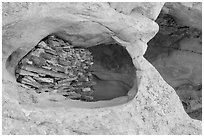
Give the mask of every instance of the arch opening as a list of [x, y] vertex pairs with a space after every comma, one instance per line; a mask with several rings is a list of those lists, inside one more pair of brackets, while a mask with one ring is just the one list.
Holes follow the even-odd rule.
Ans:
[[[72, 100], [84, 102], [91, 102], [106, 101], [121, 97], [127, 97], [128, 93], [135, 84], [136, 70], [132, 62], [132, 60], [129, 54], [124, 47], [115, 42], [103, 44], [100, 44], [88, 47], [76, 46], [71, 45], [68, 41], [64, 40], [57, 36], [53, 34], [46, 37], [39, 42], [34, 48], [25, 54], [25, 51], [23, 50], [18, 50], [19, 55], [26, 54], [20, 59], [14, 59], [19, 60], [15, 67], [12, 63], [12, 67], [14, 68], [16, 80], [20, 85], [20, 86], [29, 90], [34, 90], [36, 95], [42, 95], [47, 94], [47, 96], [50, 96], [49, 101], [59, 102], [61, 101]], [[9, 64], [14, 58], [12, 55], [15, 56], [17, 51], [14, 51], [7, 60], [7, 71], [9, 67]]]

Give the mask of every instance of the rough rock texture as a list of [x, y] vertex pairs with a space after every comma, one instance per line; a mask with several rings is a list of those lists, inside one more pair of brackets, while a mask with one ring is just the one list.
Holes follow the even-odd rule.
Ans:
[[128, 15], [137, 17], [137, 14], [140, 14], [145, 16], [153, 20], [155, 20], [159, 14], [162, 7], [163, 7], [164, 3], [162, 2], [138, 2], [134, 3], [130, 2], [111, 2], [109, 3], [112, 8], [113, 8], [118, 12]]
[[[3, 59], [2, 63], [3, 77], [3, 118], [2, 120], [3, 134], [201, 134], [201, 122], [190, 118], [185, 112], [179, 99], [174, 89], [167, 84], [156, 70], [143, 56], [147, 47], [147, 42], [158, 32], [158, 25], [150, 19], [140, 14], [134, 13], [134, 17], [120, 13], [115, 10], [107, 3], [3, 3]], [[64, 101], [58, 103], [46, 101], [45, 96], [35, 96], [32, 90], [28, 91], [22, 88], [16, 83], [13, 75], [14, 67], [19, 60], [43, 38], [52, 33], [56, 33], [64, 39], [71, 41], [73, 45], [78, 45], [87, 47], [93, 46], [97, 43], [106, 43], [115, 40], [127, 49], [133, 60], [134, 65], [137, 69], [137, 80], [127, 96], [114, 99], [110, 101], [104, 101], [93, 103], [69, 102]], [[154, 13], [158, 13], [152, 17], [157, 17], [159, 12]], [[9, 55], [14, 52], [13, 56]]]
[[[160, 29], [156, 36], [148, 43], [149, 46], [145, 54], [145, 58], [159, 71], [161, 75], [176, 91], [180, 98], [182, 102], [186, 112], [193, 118], [201, 120], [202, 118], [202, 31], [195, 25], [201, 24], [202, 22], [201, 18], [195, 18], [197, 12], [191, 10], [188, 17], [187, 14], [178, 20], [177, 19], [178, 14], [172, 14], [175, 10], [171, 9], [171, 12], [165, 12], [166, 6], [169, 5], [174, 5], [173, 7], [180, 5], [193, 5], [188, 9], [195, 9], [195, 4], [198, 8], [201, 3], [166, 3], [156, 21], [159, 25]], [[185, 13], [186, 8], [180, 6], [179, 13]], [[187, 22], [192, 19], [193, 22]], [[199, 11], [200, 16], [202, 11]]]
[[202, 29], [202, 3], [200, 2], [166, 2], [164, 6], [163, 11], [175, 17], [178, 23], [183, 24], [187, 26], [191, 26], [195, 28]]

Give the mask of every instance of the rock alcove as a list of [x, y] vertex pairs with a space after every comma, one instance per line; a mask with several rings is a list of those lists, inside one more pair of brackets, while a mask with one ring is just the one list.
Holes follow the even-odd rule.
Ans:
[[156, 36], [151, 40], [150, 40], [148, 44], [148, 48], [144, 56], [146, 58], [151, 62], [160, 73], [163, 78], [174, 88], [180, 99], [186, 112], [190, 115], [189, 116], [195, 119], [202, 120], [202, 51], [202, 31], [194, 27], [195, 24], [191, 23], [193, 26], [188, 26], [184, 24], [178, 22], [174, 16], [166, 13], [162, 11], [156, 20], [156, 21], [160, 27], [160, 29]]
[[[127, 97], [130, 90], [133, 87], [136, 75], [136, 70], [132, 62], [130, 55], [124, 47], [115, 42], [100, 44], [88, 47], [78, 46], [72, 46], [67, 40], [63, 40], [61, 37], [54, 34], [51, 34], [41, 40], [36, 46], [26, 53], [22, 50], [17, 50], [12, 53], [7, 60], [7, 69], [10, 71], [14, 71], [16, 80], [22, 88], [36, 92], [33, 96], [38, 95], [45, 95], [45, 101], [47, 97], [49, 101], [59, 102], [63, 100], [76, 100], [84, 102], [91, 102], [111, 100], [120, 97]], [[20, 55], [24, 54], [23, 58], [16, 55]], [[39, 102], [36, 96], [35, 103]], [[12, 64], [18, 62], [17, 64]]]
[[[2, 128], [3, 134], [202, 134], [202, 125], [201, 121], [191, 119], [184, 110], [181, 101], [173, 88], [167, 84], [154, 67], [143, 56], [148, 46], [147, 42], [155, 36], [159, 29], [158, 25], [154, 21], [157, 17], [164, 3], [143, 3], [3, 3], [2, 47], [3, 53], [2, 68], [3, 72], [2, 109], [3, 114], [2, 119]], [[105, 54], [109, 56], [113, 55], [110, 48], [102, 52], [100, 48], [111, 46], [115, 51], [122, 52], [123, 50], [113, 48], [122, 46], [127, 50], [130, 55], [135, 68], [137, 69], [133, 87], [126, 92], [126, 96], [122, 96], [94, 101], [90, 101], [74, 99], [66, 99], [61, 95], [50, 95], [50, 92], [46, 92], [36, 93], [36, 89], [31, 88], [23, 88], [20, 83], [16, 82], [15, 69], [21, 59], [27, 55], [43, 38], [53, 33], [59, 38], [72, 45], [77, 48], [83, 47], [90, 52], [96, 54], [95, 60], [95, 65], [101, 67], [97, 73], [103, 79], [115, 80], [109, 72], [113, 73], [120, 65], [121, 61], [117, 64], [111, 63], [112, 67], [100, 62], [111, 62], [112, 60], [108, 58], [101, 58]], [[125, 81], [129, 70], [124, 63], [120, 70], [126, 69], [124, 76], [119, 81]], [[103, 69], [106, 70], [104, 75]]]

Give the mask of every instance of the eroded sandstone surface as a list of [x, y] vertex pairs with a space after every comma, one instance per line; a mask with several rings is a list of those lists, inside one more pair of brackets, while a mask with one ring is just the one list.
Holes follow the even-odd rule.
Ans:
[[[133, 7], [133, 12], [129, 11], [130, 7], [119, 12], [121, 5], [116, 5], [109, 3], [3, 3], [3, 21], [2, 38], [3, 42], [2, 46], [2, 63], [3, 77], [2, 81], [3, 89], [2, 93], [3, 103], [2, 102], [3, 111], [2, 122], [3, 134], [100, 134], [201, 134], [201, 121], [191, 119], [185, 111], [179, 98], [175, 91], [171, 86], [167, 84], [157, 71], [143, 56], [147, 48], [147, 42], [155, 36], [158, 31], [159, 27], [154, 21], [158, 15], [164, 3], [135, 3]], [[65, 101], [55, 102], [49, 101], [49, 94], [37, 95], [34, 91], [23, 88], [16, 82], [14, 75], [14, 68], [20, 59], [35, 46], [41, 39], [53, 33], [66, 40], [70, 41], [73, 45], [87, 47], [91, 47], [99, 44], [116, 42], [125, 47], [129, 54], [135, 67], [137, 76], [132, 88], [128, 93], [128, 95], [106, 101], [87, 102], [75, 101]]]
[[[202, 120], [202, 32], [201, 27], [197, 26], [202, 22], [201, 13], [201, 9], [195, 7], [199, 7], [199, 3], [166, 3], [156, 21], [159, 25], [160, 29], [156, 36], [148, 43], [149, 47], [145, 54], [145, 56], [156, 68], [160, 73], [163, 78], [173, 87], [179, 96], [186, 111], [192, 118]], [[167, 8], [170, 8], [167, 13]], [[181, 18], [178, 17], [179, 15], [183, 17]], [[184, 12], [187, 10], [188, 8], [188, 12]], [[186, 15], [190, 12], [191, 14]], [[185, 15], [180, 15], [182, 13]], [[180, 8], [181, 10], [177, 9]], [[175, 13], [180, 12], [177, 14]]]

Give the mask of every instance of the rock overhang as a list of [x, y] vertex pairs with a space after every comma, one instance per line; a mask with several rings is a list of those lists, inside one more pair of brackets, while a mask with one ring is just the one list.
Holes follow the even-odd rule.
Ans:
[[[79, 110], [83, 111], [88, 116], [87, 118], [89, 124], [92, 119], [102, 120], [97, 118], [97, 115], [102, 115], [108, 118], [110, 116], [115, 115], [118, 119], [111, 118], [114, 122], [112, 123], [117, 123], [118, 120], [125, 124], [120, 115], [124, 115], [124, 117], [128, 117], [129, 112], [139, 117], [139, 116], [136, 112], [143, 112], [139, 110], [148, 107], [148, 113], [145, 109], [145, 113], [149, 114], [153, 114], [151, 107], [158, 112], [162, 111], [164, 113], [160, 113], [165, 121], [170, 122], [171, 127], [175, 125], [170, 119], [170, 115], [176, 112], [181, 111], [182, 116], [184, 116], [183, 120], [187, 120], [191, 122], [187, 117], [185, 113], [181, 108], [181, 104], [176, 108], [171, 107], [177, 102], [178, 102], [178, 98], [175, 94], [172, 88], [169, 87], [162, 79], [159, 75], [159, 73], [141, 56], [145, 53], [147, 46], [146, 42], [150, 40], [154, 36], [158, 30], [158, 25], [151, 20], [139, 14], [138, 19], [133, 19], [117, 13], [116, 19], [112, 16], [107, 16], [106, 13], [97, 14], [96, 10], [97, 10], [98, 5], [92, 4], [81, 4], [73, 3], [68, 6], [64, 4], [57, 4], [50, 8], [51, 4], [45, 5], [45, 8], [39, 6], [37, 10], [33, 8], [34, 12], [32, 10], [27, 13], [31, 13], [25, 17], [29, 17], [28, 23], [33, 19], [38, 21], [31, 22], [31, 32], [25, 30], [25, 34], [23, 30], [24, 26], [26, 29], [26, 21], [19, 25], [17, 22], [18, 29], [17, 33], [13, 32], [11, 23], [10, 29], [5, 29], [5, 33], [3, 33], [3, 38], [7, 38], [7, 36], [11, 36], [10, 42], [3, 41], [3, 56], [6, 60], [10, 54], [14, 51], [19, 48], [28, 51], [36, 45], [41, 39], [49, 34], [56, 32], [60, 32], [63, 37], [67, 38], [67, 33], [69, 29], [60, 29], [55, 28], [55, 24], [52, 24], [50, 19], [43, 23], [39, 23], [38, 19], [44, 15], [38, 14], [41, 7], [43, 12], [51, 13], [59, 19], [61, 17], [70, 17], [68, 22], [72, 22], [74, 18], [80, 22], [81, 18], [85, 19], [87, 22], [87, 16], [93, 20], [89, 23], [96, 24], [97, 28], [101, 26], [103, 34], [99, 33], [99, 37], [89, 42], [93, 44], [96, 40], [97, 41], [101, 42], [101, 36], [105, 37], [104, 38], [112, 36], [106, 41], [108, 42], [112, 40], [112, 38], [122, 45], [126, 47], [132, 58], [135, 66], [139, 71], [137, 72], [138, 76], [137, 78], [138, 82], [139, 93], [135, 97], [135, 91], [130, 90], [130, 94], [133, 96], [132, 100], [127, 103], [117, 106], [108, 108], [88, 109], [77, 109], [73, 108], [69, 110], [69, 113], [64, 111], [64, 108], [59, 115], [63, 118], [62, 113], [64, 112], [70, 115], [79, 115]], [[82, 8], [85, 15], [81, 12], [73, 13], [80, 16], [80, 18], [75, 18], [75, 15], [67, 16], [63, 16], [64, 12], [63, 14], [59, 14], [51, 12], [46, 9], [55, 9], [55, 7], [62, 11], [70, 6], [70, 10]], [[55, 111], [59, 105], [53, 105], [53, 108], [47, 108], [50, 104], [45, 103], [41, 106], [37, 106], [39, 107], [34, 109], [32, 107], [24, 106], [21, 109], [27, 113], [26, 111], [41, 112], [45, 109], [48, 111]], [[133, 130], [128, 132], [129, 133], [145, 134], [151, 132], [144, 129], [136, 130], [134, 126]], [[94, 36], [95, 32], [90, 31], [89, 26], [86, 29], [80, 32], [86, 32], [87, 31], [92, 32], [91, 35]], [[109, 9], [108, 5], [104, 4], [100, 4], [103, 10], [105, 9]], [[131, 120], [131, 122], [137, 123], [142, 121], [138, 118]], [[113, 15], [114, 10], [110, 9], [107, 15]], [[166, 130], [165, 134], [168, 133], [173, 133], [167, 128], [163, 126]], [[158, 133], [156, 129], [150, 129], [152, 133]], [[12, 34], [23, 34], [18, 36], [12, 38]], [[113, 130], [109, 129], [115, 133], [116, 126], [112, 125]], [[164, 97], [166, 99], [172, 98], [170, 100], [174, 102], [164, 101]], [[127, 98], [118, 98], [119, 101], [123, 100], [127, 101]], [[115, 21], [113, 20], [115, 19], [118, 24], [119, 25], [114, 25]], [[146, 116], [146, 115], [141, 114], [148, 119], [152, 118]], [[136, 127], [140, 127], [142, 126], [136, 123]], [[154, 88], [149, 87], [149, 84], [152, 84]], [[151, 99], [156, 100], [156, 102], [152, 103]], [[104, 106], [111, 105], [105, 102]], [[177, 117], [177, 119], [182, 121], [180, 116]], [[126, 132], [130, 129], [125, 129], [122, 131]], [[94, 11], [95, 12], [90, 12], [90, 7]], [[158, 132], [160, 133], [164, 133], [164, 130]], [[32, 16], [35, 12], [38, 13], [34, 16]], [[34, 27], [35, 23], [39, 28]], [[153, 116], [152, 119], [159, 119]], [[53, 27], [49, 29], [49, 24]], [[26, 36], [31, 36], [28, 40]], [[84, 7], [89, 10], [83, 10]], [[3, 77], [6, 79], [10, 81], [7, 77]], [[159, 106], [156, 108], [153, 106], [155, 105]], [[199, 132], [199, 129], [196, 129], [196, 132]], [[41, 30], [40, 33], [36, 30]], [[84, 36], [87, 36], [87, 33], [85, 33]], [[135, 110], [127, 110], [130, 109], [137, 109]], [[83, 121], [83, 118], [78, 118]], [[92, 18], [92, 16], [96, 17], [98, 18]], [[61, 23], [57, 21], [56, 24]], [[96, 104], [93, 108], [98, 106]], [[10, 94], [9, 92], [4, 95]], [[74, 119], [77, 118], [70, 116]], [[64, 8], [58, 8], [62, 6]], [[100, 25], [97, 25], [99, 21]], [[88, 128], [86, 132], [89, 132]], [[176, 130], [175, 133], [179, 133]], [[158, 85], [153, 84], [154, 82]], [[147, 91], [145, 94], [144, 90]], [[78, 105], [81, 106], [80, 102]], [[5, 63], [5, 60], [2, 61]], [[66, 24], [66, 20], [64, 23]], [[99, 32], [101, 31], [99, 28]], [[24, 46], [23, 48], [20, 46]], [[154, 74], [152, 77], [152, 73]], [[163, 90], [166, 92], [165, 94]], [[159, 105], [157, 104], [162, 103]], [[15, 28], [15, 22], [14, 25]]]
[[[37, 12], [31, 8], [23, 18], [23, 19], [18, 22], [13, 24], [9, 24], [2, 37], [9, 39], [3, 44], [4, 58], [8, 57], [6, 64], [7, 69], [12, 76], [14, 76], [15, 67], [22, 57], [26, 55], [39, 41], [48, 35], [54, 34], [64, 40], [69, 41], [73, 46], [89, 47], [100, 44], [117, 43], [127, 48], [127, 50], [132, 58], [136, 58], [140, 57], [144, 54], [147, 47], [145, 43], [151, 39], [158, 31], [158, 25], [151, 20], [139, 14], [138, 13], [137, 18], [133, 18], [124, 15], [113, 10], [105, 4], [97, 3], [83, 4], [78, 4], [74, 5], [67, 3], [63, 8], [53, 7], [49, 7], [38, 8]], [[135, 84], [134, 88], [130, 90], [129, 97], [124, 97], [133, 99], [136, 94]], [[106, 16], [99, 7], [103, 7], [104, 8], [110, 10]], [[137, 48], [132, 49], [136, 44]], [[13, 47], [8, 50], [7, 47]], [[94, 6], [98, 7], [93, 9]], [[91, 7], [91, 11], [89, 8]], [[13, 52], [11, 56], [12, 50]], [[134, 94], [131, 92], [135, 92]]]

